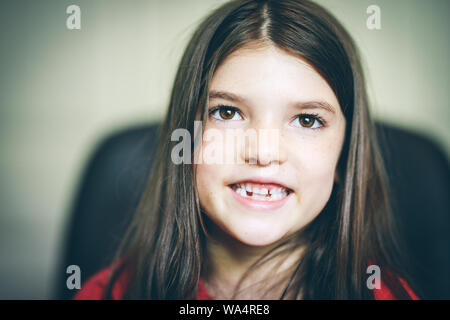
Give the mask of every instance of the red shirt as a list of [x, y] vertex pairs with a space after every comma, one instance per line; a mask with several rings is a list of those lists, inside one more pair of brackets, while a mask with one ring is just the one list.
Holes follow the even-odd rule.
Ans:
[[[79, 300], [101, 300], [102, 294], [107, 282], [109, 272], [109, 268], [105, 268], [90, 278], [83, 284], [81, 289], [75, 295], [74, 299]], [[113, 288], [112, 297], [115, 300], [119, 300], [123, 297], [128, 281], [128, 274], [124, 271], [119, 277]], [[374, 289], [374, 296], [375, 300], [394, 300], [399, 299], [391, 291], [387, 285], [381, 280], [381, 289]], [[196, 300], [211, 300], [201, 280], [199, 280]], [[399, 278], [400, 282], [412, 300], [419, 300], [419, 299], [403, 279]]]

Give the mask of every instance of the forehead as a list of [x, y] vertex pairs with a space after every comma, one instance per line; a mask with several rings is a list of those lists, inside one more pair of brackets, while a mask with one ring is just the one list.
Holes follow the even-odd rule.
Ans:
[[239, 49], [231, 54], [224, 60], [216, 71], [212, 79], [210, 89], [215, 90], [227, 91], [255, 99], [274, 102], [280, 102], [285, 99], [306, 100], [325, 100], [332, 105], [339, 106], [337, 99], [333, 91], [326, 81], [310, 64], [298, 57], [286, 51], [273, 46], [260, 46], [258, 47], [248, 47]]

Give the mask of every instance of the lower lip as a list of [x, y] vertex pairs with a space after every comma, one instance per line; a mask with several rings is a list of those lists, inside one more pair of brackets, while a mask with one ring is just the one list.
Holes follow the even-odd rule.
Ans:
[[266, 200], [268, 201], [262, 200], [258, 200], [245, 197], [242, 196], [236, 192], [229, 186], [228, 187], [233, 197], [240, 203], [248, 208], [258, 210], [276, 210], [284, 206], [285, 202], [286, 203], [293, 193], [294, 192], [291, 192], [285, 197], [281, 199], [277, 200]]

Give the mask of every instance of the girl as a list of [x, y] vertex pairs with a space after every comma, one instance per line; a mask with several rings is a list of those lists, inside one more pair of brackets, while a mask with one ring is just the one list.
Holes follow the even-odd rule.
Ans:
[[[368, 108], [368, 102], [362, 70], [353, 41], [337, 20], [317, 4], [303, 0], [237, 0], [226, 3], [204, 20], [188, 44], [177, 73], [166, 118], [161, 129], [157, 158], [135, 216], [113, 264], [86, 282], [75, 298], [156, 299], [403, 299], [417, 298], [409, 286], [410, 280], [404, 264], [392, 220], [385, 174]], [[191, 160], [177, 165], [172, 157], [175, 143], [170, 141], [171, 133], [180, 128], [187, 129], [194, 137]], [[237, 145], [218, 139], [229, 131], [255, 132], [260, 140]], [[236, 154], [235, 162], [207, 161], [212, 149], [223, 155]], [[263, 130], [269, 130], [276, 139], [261, 138]], [[201, 121], [203, 131], [194, 131], [195, 120]]]

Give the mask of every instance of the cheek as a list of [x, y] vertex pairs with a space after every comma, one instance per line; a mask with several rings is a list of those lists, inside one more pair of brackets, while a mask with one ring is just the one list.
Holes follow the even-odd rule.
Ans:
[[211, 179], [214, 179], [214, 170], [212, 170], [211, 165], [198, 164], [196, 170], [196, 185], [201, 206], [204, 207], [209, 207], [210, 203], [214, 203], [214, 193], [211, 187], [214, 184], [211, 184]]
[[298, 148], [292, 148], [291, 159], [295, 159], [292, 164], [295, 169], [297, 179], [301, 195], [300, 202], [308, 207], [314, 212], [323, 207], [328, 200], [332, 190], [336, 168], [340, 153], [341, 147], [340, 143], [333, 143], [328, 140], [312, 139], [306, 139], [302, 141], [297, 141]]
[[223, 199], [225, 190], [224, 179], [227, 173], [221, 165], [199, 164], [196, 167], [196, 185], [201, 208], [208, 214], [211, 218], [224, 211]]
[[312, 176], [323, 179], [331, 175], [333, 176], [340, 154], [340, 144], [330, 143], [328, 141], [310, 140], [309, 141], [297, 142], [298, 148], [293, 148], [292, 154], [292, 158], [295, 159], [295, 166], [300, 170], [302, 175]]
[[211, 127], [208, 122], [203, 129], [202, 143], [197, 145], [196, 149], [194, 151], [196, 161], [200, 161], [196, 165], [196, 186], [198, 191], [198, 195], [201, 207], [205, 210], [208, 215], [213, 215], [221, 205], [220, 199], [223, 193], [223, 185], [224, 177], [226, 177], [227, 169], [224, 165], [220, 163], [224, 152], [224, 147], [221, 136], [221, 132], [216, 129], [210, 131]]

